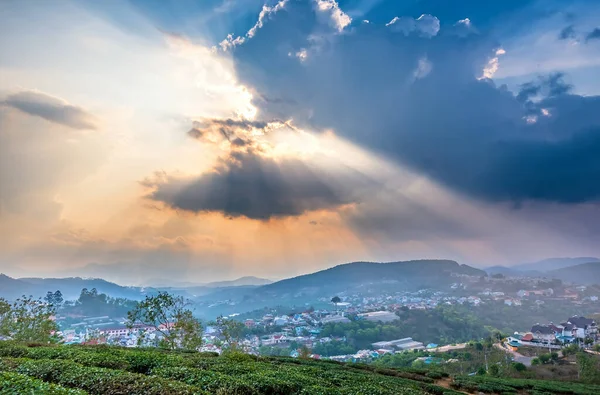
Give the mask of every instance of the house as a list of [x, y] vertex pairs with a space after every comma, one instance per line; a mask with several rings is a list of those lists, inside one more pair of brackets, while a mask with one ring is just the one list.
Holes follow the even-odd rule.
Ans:
[[365, 313], [361, 314], [357, 314], [360, 319], [364, 319], [368, 321], [379, 322], [390, 322], [400, 319], [395, 313], [387, 311], [377, 311], [373, 312]]
[[349, 323], [350, 321], [348, 318], [341, 315], [331, 315], [326, 317], [322, 318], [321, 323], [324, 325], [331, 323]]
[[248, 328], [254, 328], [256, 324], [254, 320], [252, 319], [247, 319], [244, 321], [244, 325]]
[[531, 332], [536, 340], [544, 342], [553, 342], [556, 338], [556, 334], [554, 330], [549, 326], [536, 324], [531, 328]]
[[564, 327], [562, 335], [565, 336], [572, 336], [578, 338], [583, 339], [587, 337], [595, 337], [598, 333], [598, 328], [597, 324], [593, 319], [589, 319], [585, 317], [581, 316], [575, 316], [568, 319], [566, 323], [560, 324]]
[[534, 337], [532, 333], [526, 333], [526, 334], [522, 336], [520, 340], [526, 342], [530, 342], [534, 340]]
[[415, 341], [409, 337], [407, 338], [400, 339], [389, 341], [383, 341], [377, 342], [372, 344], [373, 349], [391, 349], [397, 351], [401, 351], [412, 350], [416, 349], [419, 350], [425, 348], [424, 343]]

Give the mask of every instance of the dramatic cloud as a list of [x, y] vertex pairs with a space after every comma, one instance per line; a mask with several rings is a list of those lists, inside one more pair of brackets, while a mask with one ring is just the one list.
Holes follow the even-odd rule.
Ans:
[[35, 91], [23, 91], [9, 96], [4, 100], [3, 104], [15, 108], [28, 114], [40, 117], [49, 121], [67, 126], [76, 129], [95, 129], [95, 122], [93, 116], [81, 108], [69, 104], [65, 101], [59, 98]]
[[235, 38], [230, 34], [219, 44], [222, 49], [226, 51], [228, 49], [237, 45], [243, 44], [246, 40], [254, 37], [257, 31], [263, 27], [266, 18], [267, 18], [272, 14], [276, 13], [284, 8], [288, 0], [281, 0], [271, 7], [266, 4], [263, 6], [257, 21], [253, 27], [247, 32], [245, 36], [239, 36]]
[[273, 217], [298, 216], [309, 211], [333, 209], [346, 204], [357, 202], [359, 196], [369, 184], [365, 177], [338, 164], [329, 166], [327, 158], [312, 154], [310, 159], [321, 163], [316, 166], [294, 152], [279, 152], [280, 145], [274, 143], [272, 133], [310, 139], [309, 135], [297, 129], [289, 123], [277, 121], [266, 122], [243, 119], [206, 119], [195, 122], [188, 135], [196, 140], [218, 147], [223, 153], [217, 166], [211, 171], [195, 177], [160, 174], [144, 181], [143, 185], [152, 189], [149, 198], [164, 203], [171, 208], [194, 212], [218, 212], [228, 217], [243, 216], [252, 219], [267, 220]]
[[[298, 216], [308, 211], [332, 209], [342, 205], [354, 202], [356, 198], [356, 181], [351, 179], [348, 175], [328, 174], [321, 169], [316, 169], [297, 159], [275, 159], [262, 156], [254, 151], [232, 153], [228, 160], [212, 171], [195, 178], [185, 178], [169, 176], [147, 181], [144, 184], [155, 189], [150, 195], [151, 199], [163, 202], [172, 208], [195, 212], [220, 212], [227, 216], [242, 216], [252, 219], [267, 220], [274, 217]], [[351, 182], [352, 187], [346, 183]]]
[[[425, 15], [417, 19], [399, 17], [386, 27], [372, 23], [357, 25], [347, 34], [333, 38], [301, 63], [288, 55], [306, 46], [307, 38], [301, 32], [319, 30], [319, 22], [311, 8], [292, 2], [286, 6], [287, 13], [273, 16], [251, 40], [233, 51], [239, 77], [264, 96], [285, 98], [279, 102], [255, 102], [266, 117], [293, 118], [295, 124], [320, 130], [331, 129], [361, 146], [377, 151], [457, 191], [483, 200], [520, 202], [532, 199], [559, 202], [581, 202], [599, 199], [600, 186], [592, 181], [600, 176], [597, 159], [587, 151], [600, 140], [598, 116], [600, 105], [597, 97], [571, 95], [560, 74], [551, 75], [527, 85], [517, 95], [489, 80], [499, 68], [498, 56], [505, 54], [495, 39], [483, 33], [465, 35], [457, 34], [453, 21], [445, 31], [435, 16]], [[305, 21], [304, 30], [289, 32], [295, 20]]]
[[338, 32], [342, 32], [346, 26], [350, 25], [352, 19], [345, 13], [340, 9], [338, 3], [334, 0], [316, 0], [316, 3], [320, 11], [329, 12], [330, 14], [331, 20], [334, 26]]
[[576, 35], [575, 30], [573, 25], [570, 25], [566, 27], [559, 33], [559, 40], [575, 39]]
[[600, 28], [596, 28], [590, 32], [586, 35], [586, 42], [588, 42], [591, 40], [593, 40], [600, 39]]
[[430, 38], [436, 36], [440, 29], [440, 21], [435, 17], [431, 15], [427, 15], [423, 14], [419, 18], [415, 19], [408, 17], [395, 17], [385, 26], [389, 26], [392, 31], [401, 32], [408, 36], [410, 34], [414, 32], [421, 36]]

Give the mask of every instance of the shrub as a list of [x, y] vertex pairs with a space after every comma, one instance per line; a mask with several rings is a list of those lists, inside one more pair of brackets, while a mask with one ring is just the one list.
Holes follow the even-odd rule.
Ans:
[[19, 360], [15, 369], [16, 372], [68, 387], [73, 387], [85, 390], [92, 394], [119, 395], [123, 394], [134, 395], [159, 395], [163, 394], [184, 395], [202, 393], [199, 389], [185, 384], [154, 377], [150, 377], [138, 374], [109, 369], [90, 367], [86, 367], [70, 361], [52, 360]]
[[16, 395], [21, 394], [52, 395], [84, 395], [87, 393], [81, 390], [65, 388], [57, 385], [44, 382], [38, 379], [35, 379], [28, 376], [12, 372], [0, 372], [0, 394], [12, 394]]

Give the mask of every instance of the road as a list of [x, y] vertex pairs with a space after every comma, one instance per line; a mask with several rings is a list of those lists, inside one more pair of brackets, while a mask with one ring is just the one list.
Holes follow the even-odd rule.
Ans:
[[496, 342], [493, 346], [499, 349], [512, 355], [515, 362], [519, 362], [524, 364], [525, 366], [530, 367], [531, 363], [534, 358], [535, 357], [528, 357], [521, 354], [507, 347], [505, 347], [501, 344]]
[[429, 349], [427, 349], [427, 351], [438, 352], [447, 352], [453, 350], [462, 349], [466, 348], [467, 344], [468, 343], [462, 343], [460, 344], [443, 346], [435, 348]]

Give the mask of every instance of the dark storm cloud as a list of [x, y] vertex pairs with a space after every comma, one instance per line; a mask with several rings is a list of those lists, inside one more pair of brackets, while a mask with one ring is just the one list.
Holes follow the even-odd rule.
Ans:
[[592, 40], [600, 39], [600, 28], [595, 28], [593, 31], [589, 32], [586, 36], [586, 42], [588, 42]]
[[40, 117], [49, 121], [67, 126], [74, 129], [95, 129], [94, 117], [83, 109], [79, 107], [71, 105], [60, 99], [37, 91], [24, 91], [10, 95], [4, 100], [3, 104], [17, 109], [31, 115]]
[[[488, 201], [523, 201], [528, 199], [561, 202], [580, 202], [599, 199], [600, 173], [597, 160], [587, 149], [595, 146], [600, 126], [598, 97], [572, 95], [561, 74], [553, 74], [524, 85], [516, 95], [486, 79], [478, 79], [493, 58], [499, 58], [500, 69], [503, 61], [496, 53], [499, 43], [484, 33], [458, 35], [452, 27], [457, 21], [441, 20], [441, 30], [434, 36], [407, 35], [392, 30], [382, 24], [355, 24], [343, 34], [326, 33], [312, 7], [300, 2], [291, 1], [248, 40], [232, 50], [239, 78], [255, 88], [262, 97], [285, 97], [285, 103], [256, 101], [263, 115], [292, 118], [296, 124], [321, 129], [329, 128], [358, 144], [382, 154], [457, 191]], [[413, 77], [424, 60], [431, 66], [427, 74], [418, 80]], [[307, 57], [301, 61], [293, 55], [306, 48]]]
[[575, 30], [573, 25], [570, 25], [566, 27], [559, 33], [559, 40], [575, 39], [576, 35]]
[[287, 158], [278, 160], [264, 156], [253, 149], [245, 151], [234, 151], [212, 171], [193, 178], [180, 178], [172, 176], [164, 176], [157, 179], [144, 181], [144, 185], [154, 189], [148, 198], [165, 203], [172, 208], [195, 212], [219, 212], [226, 216], [245, 217], [252, 219], [265, 220], [276, 217], [298, 216], [308, 211], [334, 208], [357, 200], [357, 191], [365, 188], [368, 183], [364, 178], [347, 170], [329, 172], [325, 169], [315, 169], [299, 159]]

